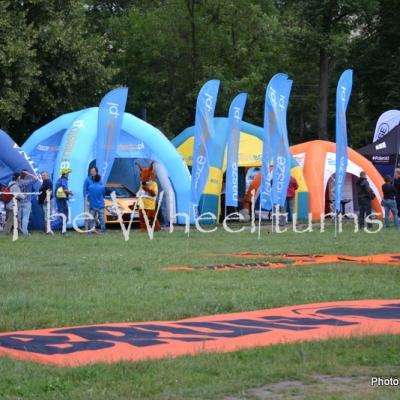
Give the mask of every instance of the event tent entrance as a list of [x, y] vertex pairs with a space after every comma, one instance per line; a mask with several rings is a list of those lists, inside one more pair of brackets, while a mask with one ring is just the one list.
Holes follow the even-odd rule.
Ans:
[[[294, 157], [302, 168], [309, 192], [310, 204], [310, 210], [313, 220], [320, 220], [320, 214], [330, 210], [330, 200], [334, 200], [334, 190], [332, 187], [334, 179], [336, 167], [336, 148], [335, 143], [318, 140], [314, 140], [291, 147], [291, 152]], [[383, 215], [383, 211], [380, 202], [382, 198], [382, 192], [381, 188], [383, 180], [376, 168], [365, 158], [360, 154], [348, 147], [348, 162], [345, 189], [342, 198], [348, 198], [352, 200], [352, 208], [357, 207], [354, 183], [361, 171], [365, 171], [368, 177], [369, 183], [376, 197], [372, 202], [374, 211]], [[346, 213], [351, 211], [350, 204], [346, 207]]]
[[[357, 212], [359, 209], [356, 190], [356, 182], [359, 177], [351, 173], [346, 173], [345, 182], [343, 188], [342, 201], [342, 211], [347, 214]], [[336, 174], [332, 174], [328, 180], [325, 191], [325, 213], [335, 213], [334, 199], [335, 201], [335, 184]]]
[[[70, 167], [73, 171], [70, 176], [69, 185], [74, 195], [69, 203], [71, 211], [71, 217], [75, 218], [84, 211], [83, 183], [87, 175], [90, 164], [95, 158], [97, 131], [98, 107], [91, 108], [61, 116], [34, 132], [24, 144], [23, 149], [31, 157], [38, 169], [48, 171], [54, 180], [58, 178], [60, 169], [64, 167]], [[125, 177], [126, 180], [133, 171], [134, 159], [151, 160], [156, 161], [156, 170], [163, 190], [170, 189], [169, 202], [169, 207], [173, 213], [180, 213], [190, 215], [190, 172], [181, 157], [169, 140], [157, 129], [129, 113], [125, 113], [123, 120], [120, 138], [117, 147], [117, 154], [116, 169], [110, 179]], [[184, 217], [178, 217], [177, 223], [185, 223]], [[82, 225], [83, 221], [77, 225]]]

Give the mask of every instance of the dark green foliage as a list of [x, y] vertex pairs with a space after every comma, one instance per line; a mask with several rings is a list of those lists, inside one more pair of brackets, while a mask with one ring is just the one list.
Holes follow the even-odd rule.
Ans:
[[[400, 102], [400, 72], [399, 68], [400, 50], [400, 31], [398, 17], [398, 11], [400, 6], [400, 2], [395, 0], [381, 0], [378, 11], [360, 33], [356, 41], [352, 55], [359, 78], [360, 90], [363, 95], [361, 101], [364, 103], [366, 126], [373, 126], [381, 113], [390, 109], [398, 109]], [[363, 140], [363, 144], [367, 144], [370, 137]]]
[[13, 1], [0, 1], [3, 11], [0, 17], [0, 126], [4, 129], [8, 129], [10, 125], [11, 120], [19, 120], [25, 112], [25, 107], [29, 93], [32, 89], [39, 74], [38, 67], [35, 62], [36, 54], [34, 47], [35, 37], [35, 33], [32, 27], [28, 27], [24, 22], [26, 14], [23, 10], [12, 8]]
[[397, 66], [400, 30], [396, 18], [397, 0], [369, 0], [180, 0], [156, 1], [116, 0], [20, 1], [0, 0], [3, 10], [0, 21], [0, 124], [20, 143], [32, 131], [60, 114], [85, 107], [96, 106], [102, 95], [113, 86], [126, 85], [131, 89], [127, 110], [157, 126], [169, 137], [173, 137], [186, 127], [193, 124], [197, 93], [206, 79], [217, 78], [222, 81], [216, 115], [226, 116], [231, 99], [241, 90], [250, 93], [244, 119], [262, 126], [265, 88], [273, 73], [286, 72], [294, 81], [288, 117], [290, 141], [296, 143], [320, 137], [334, 140], [336, 84], [341, 72], [348, 68], [354, 68], [353, 92], [348, 112], [349, 141], [355, 148], [370, 142], [376, 119], [385, 110], [398, 107], [400, 96], [400, 77]]
[[9, 130], [18, 142], [23, 142], [32, 131], [60, 114], [95, 104], [104, 92], [111, 86], [113, 71], [106, 62], [107, 42], [100, 36], [91, 32], [86, 20], [85, 8], [82, 2], [78, 0], [61, 1], [53, 0], [32, 0], [20, 2], [12, 1], [0, 1], [7, 11], [0, 16], [1, 39], [0, 60], [0, 120], [2, 128]]

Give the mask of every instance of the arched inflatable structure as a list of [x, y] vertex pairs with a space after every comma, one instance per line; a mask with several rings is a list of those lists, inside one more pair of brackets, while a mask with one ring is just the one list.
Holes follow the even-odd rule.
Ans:
[[[296, 167], [292, 168], [292, 174], [298, 180], [300, 189], [304, 179], [309, 195], [309, 208], [314, 221], [320, 220], [320, 215], [330, 211], [330, 203], [334, 198], [334, 182], [333, 178], [335, 174], [336, 162], [336, 147], [335, 143], [320, 140], [316, 140], [293, 146], [290, 149], [292, 155], [296, 161]], [[376, 196], [372, 203], [374, 211], [383, 215], [383, 211], [380, 204], [382, 197], [381, 185], [384, 183], [382, 178], [371, 162], [355, 151], [348, 147], [348, 165], [343, 197], [351, 201], [350, 207], [352, 212], [358, 206], [355, 194], [354, 180], [353, 177], [359, 177], [361, 171], [365, 171], [368, 177], [369, 183]], [[261, 177], [260, 172], [253, 181], [246, 195], [246, 198], [249, 202], [251, 190], [258, 190], [260, 185]], [[301, 203], [298, 209], [300, 219]], [[297, 175], [293, 174], [294, 169], [297, 171]], [[301, 175], [297, 170], [302, 169]]]
[[[244, 167], [261, 166], [262, 160], [262, 128], [243, 121], [242, 120], [241, 127], [239, 153], [239, 166]], [[194, 141], [194, 126], [192, 126], [187, 128], [172, 140], [172, 142], [190, 167], [192, 164], [192, 157]], [[220, 147], [227, 142], [228, 119], [216, 117], [214, 120], [215, 129], [217, 134], [214, 142], [220, 143]], [[226, 170], [226, 156], [223, 159], [223, 169]], [[220, 155], [216, 157], [220, 162]]]
[[[24, 151], [30, 156], [40, 170], [46, 170], [53, 176], [53, 180], [58, 179], [60, 167], [70, 167], [73, 171], [70, 176], [69, 185], [74, 194], [70, 201], [71, 217], [75, 218], [84, 211], [83, 183], [88, 173], [89, 164], [96, 158], [95, 151], [96, 147], [98, 110], [97, 106], [60, 116], [33, 133], [23, 146]], [[126, 112], [123, 119], [120, 138], [117, 148], [116, 165], [119, 159], [151, 159], [156, 161], [161, 188], [165, 191], [172, 189], [171, 194], [168, 198], [168, 207], [174, 216], [175, 212], [190, 215], [190, 172], [181, 157], [169, 140], [157, 129], [144, 121]], [[184, 217], [178, 217], [177, 223], [184, 223]]]
[[[211, 212], [216, 215], [219, 215], [219, 199], [222, 187], [222, 177], [226, 167], [226, 148], [228, 136], [228, 118], [214, 118], [215, 136], [210, 138], [213, 151], [209, 154], [211, 167], [207, 185], [200, 203], [201, 208], [201, 212]], [[261, 166], [262, 160], [262, 138], [265, 131], [261, 127], [242, 121], [240, 126], [239, 163], [239, 167], [248, 167]], [[308, 213], [308, 190], [302, 172], [295, 159], [292, 159], [292, 175], [296, 177], [300, 185], [298, 192], [296, 204], [296, 211], [300, 219], [306, 218]], [[192, 159], [195, 127], [193, 126], [187, 128], [171, 141], [185, 160], [188, 166], [192, 166]]]
[[[320, 214], [326, 212], [328, 207], [327, 201], [332, 201], [334, 197], [333, 185], [330, 185], [335, 174], [336, 158], [336, 144], [328, 141], [316, 140], [297, 145], [291, 147], [291, 153], [303, 169], [303, 173], [309, 189], [310, 201], [310, 211], [314, 220], [320, 219]], [[354, 183], [355, 177], [359, 177], [361, 171], [365, 171], [368, 177], [369, 183], [376, 197], [372, 203], [374, 211], [383, 215], [383, 211], [380, 204], [382, 197], [382, 192], [381, 187], [383, 183], [382, 177], [370, 161], [352, 149], [348, 147], [348, 163], [343, 198], [347, 198], [352, 200], [350, 208], [357, 208]]]

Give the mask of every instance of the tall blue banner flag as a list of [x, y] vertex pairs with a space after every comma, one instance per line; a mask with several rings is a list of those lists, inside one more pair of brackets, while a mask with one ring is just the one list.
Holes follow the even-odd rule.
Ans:
[[228, 129], [227, 161], [225, 202], [226, 206], [238, 207], [238, 161], [240, 137], [240, 127], [247, 98], [247, 93], [241, 93], [235, 97], [230, 106], [229, 112]]
[[271, 144], [272, 150], [273, 166], [272, 200], [272, 204], [282, 206], [285, 204], [287, 191], [289, 185], [291, 170], [291, 156], [289, 148], [287, 125], [287, 111], [292, 84], [293, 82], [284, 74], [276, 74], [271, 80], [268, 86], [267, 91], [268, 120]]
[[191, 192], [191, 199], [194, 206], [198, 206], [199, 201], [207, 181], [210, 167], [210, 163], [208, 155], [209, 147], [209, 143], [213, 135], [214, 129], [213, 120], [220, 82], [219, 80], [210, 80], [204, 84], [199, 93], [197, 100], [195, 122], [194, 145], [193, 152], [192, 169]]
[[128, 88], [116, 88], [105, 95], [100, 104], [98, 112], [98, 127], [97, 138], [96, 161], [96, 166], [98, 167], [99, 173], [104, 183], [106, 183], [110, 174], [113, 163], [117, 152], [117, 148], [128, 94]]
[[272, 160], [272, 155], [271, 138], [277, 135], [277, 123], [273, 105], [271, 99], [273, 77], [266, 88], [265, 96], [264, 119], [264, 128], [263, 143], [262, 156], [261, 179], [260, 200], [262, 209], [268, 210], [272, 210], [272, 189], [271, 185], [272, 173], [270, 169], [270, 164]]
[[353, 71], [350, 68], [342, 73], [337, 86], [336, 99], [336, 166], [335, 189], [335, 210], [339, 212], [341, 209], [341, 203], [346, 174], [348, 160], [347, 141], [348, 143], [347, 134], [346, 112], [352, 89], [352, 83]]

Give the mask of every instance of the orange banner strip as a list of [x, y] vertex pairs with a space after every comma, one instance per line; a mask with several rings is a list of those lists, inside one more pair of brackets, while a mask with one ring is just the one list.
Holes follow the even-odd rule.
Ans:
[[256, 311], [207, 316], [175, 321], [156, 321], [152, 322], [108, 324], [0, 333], [0, 355], [22, 360], [28, 360], [40, 363], [68, 367], [94, 363], [110, 363], [124, 361], [137, 361], [198, 354], [204, 352], [227, 352], [253, 347], [313, 340], [326, 340], [332, 338], [345, 338], [367, 335], [400, 334], [400, 300], [357, 300], [303, 305]]
[[260, 254], [248, 252], [240, 252], [242, 253], [224, 254], [209, 254], [206, 256], [216, 256], [231, 257], [249, 259], [279, 259], [277, 260], [261, 261], [241, 263], [219, 264], [204, 266], [178, 266], [162, 268], [164, 270], [223, 270], [246, 269], [265, 269], [284, 268], [290, 266], [305, 266], [323, 264], [328, 264], [349, 263], [361, 265], [372, 264], [377, 264], [400, 265], [400, 254], [380, 254], [364, 256], [353, 256], [333, 254]]

